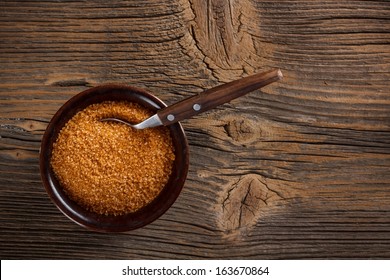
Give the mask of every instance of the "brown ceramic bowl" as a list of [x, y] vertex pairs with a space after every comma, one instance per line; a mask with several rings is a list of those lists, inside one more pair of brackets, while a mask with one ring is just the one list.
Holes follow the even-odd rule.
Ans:
[[167, 106], [162, 101], [146, 91], [134, 87], [119, 85], [103, 85], [86, 90], [74, 96], [61, 107], [52, 118], [42, 138], [40, 154], [40, 171], [43, 184], [52, 201], [59, 209], [63, 214], [76, 223], [91, 230], [105, 232], [120, 232], [132, 230], [146, 225], [157, 219], [170, 208], [180, 193], [186, 179], [189, 163], [189, 153], [187, 139], [180, 123], [176, 123], [168, 126], [172, 137], [176, 156], [171, 176], [168, 182], [159, 195], [150, 203], [144, 207], [133, 213], [119, 216], [112, 216], [100, 215], [89, 211], [80, 206], [69, 198], [57, 180], [51, 168], [50, 163], [53, 145], [57, 138], [62, 127], [79, 111], [94, 103], [98, 103], [109, 100], [114, 101], [124, 100], [137, 103], [154, 111]]

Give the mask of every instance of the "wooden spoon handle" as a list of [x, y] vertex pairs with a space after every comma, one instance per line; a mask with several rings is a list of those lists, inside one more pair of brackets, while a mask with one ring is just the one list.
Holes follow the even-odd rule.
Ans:
[[281, 71], [278, 69], [277, 69], [253, 75], [234, 81], [212, 88], [194, 96], [185, 99], [165, 108], [161, 109], [157, 114], [165, 126], [191, 117], [214, 108], [262, 87], [279, 80], [283, 78]]

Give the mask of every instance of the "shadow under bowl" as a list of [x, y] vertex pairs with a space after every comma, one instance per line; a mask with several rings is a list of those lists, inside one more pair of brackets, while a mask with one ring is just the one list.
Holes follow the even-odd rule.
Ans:
[[175, 201], [179, 195], [185, 182], [187, 176], [189, 165], [189, 151], [187, 139], [180, 123], [176, 123], [168, 126], [172, 139], [175, 152], [175, 160], [173, 166], [171, 175], [167, 183], [160, 193], [152, 202], [135, 212], [123, 215], [116, 216], [112, 215], [101, 215], [90, 211], [84, 208], [69, 198], [56, 178], [50, 164], [53, 146], [61, 130], [68, 121], [79, 111], [84, 109], [91, 104], [98, 103], [105, 101], [127, 101], [137, 103], [155, 112], [159, 109], [167, 106], [161, 100], [144, 90], [130, 86], [120, 85], [103, 85], [89, 89], [78, 94], [73, 97], [62, 106], [55, 114], [48, 125], [42, 139], [40, 151], [40, 171], [43, 184], [50, 198], [63, 214], [76, 223], [90, 230], [104, 232], [121, 232], [133, 230], [144, 226], [154, 221], [167, 211]]

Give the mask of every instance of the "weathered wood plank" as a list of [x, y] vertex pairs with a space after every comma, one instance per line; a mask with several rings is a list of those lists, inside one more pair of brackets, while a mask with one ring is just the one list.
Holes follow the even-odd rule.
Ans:
[[[247, 0], [225, 1], [212, 0], [140, 1], [10, 1], [0, 2], [0, 255], [3, 259], [78, 258], [83, 259], [190, 258], [390, 258], [390, 6], [388, 1], [267, 1]], [[191, 158], [188, 179], [180, 196], [171, 209], [158, 220], [142, 229], [123, 234], [98, 234], [84, 230], [67, 219], [51, 203], [40, 182], [38, 157], [41, 137], [52, 115], [70, 97], [87, 88], [106, 82], [126, 83], [148, 89], [167, 102], [171, 103], [221, 83], [275, 67], [282, 68], [284, 80], [182, 123], [189, 139]]]

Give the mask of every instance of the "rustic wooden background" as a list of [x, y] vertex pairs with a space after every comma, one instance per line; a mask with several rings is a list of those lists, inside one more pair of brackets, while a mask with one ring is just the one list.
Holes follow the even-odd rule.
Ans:
[[[5, 259], [26, 259], [57, 258], [70, 259], [209, 258], [278, 259], [325, 258], [390, 258], [390, 1], [303, 1], [217, 0], [49, 1], [2, 1], [0, 8], [0, 258]], [[218, 84], [276, 67], [281, 68], [285, 76], [283, 80], [183, 123], [190, 145], [190, 172], [182, 193], [171, 209], [157, 221], [141, 229], [122, 234], [105, 234], [89, 232], [70, 221], [51, 203], [40, 181], [38, 162], [40, 139], [51, 117], [66, 100], [89, 87], [109, 82], [130, 84], [150, 90], [169, 104]]]

